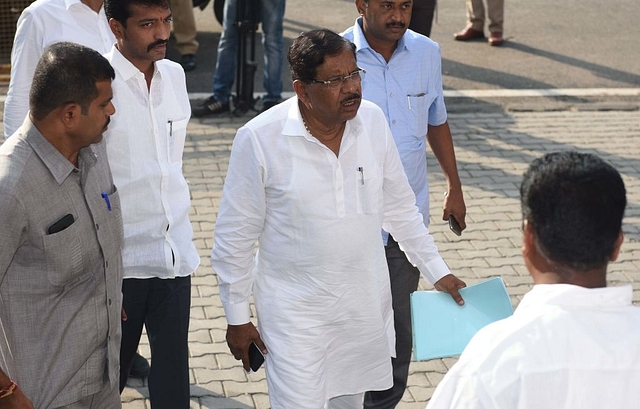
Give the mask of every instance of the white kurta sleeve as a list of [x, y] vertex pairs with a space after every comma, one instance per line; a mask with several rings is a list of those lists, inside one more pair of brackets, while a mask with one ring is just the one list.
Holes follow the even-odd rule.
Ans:
[[23, 123], [29, 109], [29, 93], [36, 66], [43, 52], [43, 43], [41, 22], [30, 13], [26, 12], [22, 14], [17, 23], [17, 28], [12, 50], [11, 63], [11, 78], [4, 111], [4, 126], [5, 138], [11, 136]]
[[385, 134], [386, 142], [386, 153], [384, 167], [384, 180], [383, 184], [384, 204], [384, 211], [383, 228], [392, 235], [406, 254], [409, 261], [418, 268], [427, 280], [433, 284], [451, 272], [439, 253], [432, 236], [424, 224], [422, 217], [417, 208], [415, 196], [410, 186], [402, 165], [395, 143], [387, 125]]
[[215, 228], [212, 256], [212, 267], [218, 276], [220, 295], [228, 323], [233, 326], [249, 322], [250, 318], [249, 298], [252, 292], [254, 259], [253, 249], [263, 229], [266, 209], [265, 194], [265, 182], [266, 172], [262, 152], [255, 138], [249, 129], [243, 127], [237, 132], [232, 149], [220, 207]]

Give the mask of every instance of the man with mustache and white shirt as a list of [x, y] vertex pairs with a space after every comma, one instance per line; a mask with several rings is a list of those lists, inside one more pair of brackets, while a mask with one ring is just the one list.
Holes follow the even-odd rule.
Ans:
[[167, 0], [105, 0], [105, 10], [117, 43], [106, 56], [116, 70], [116, 79], [113, 84], [114, 102], [119, 108], [106, 135], [110, 166], [122, 199], [124, 232], [123, 259], [124, 264], [123, 305], [127, 318], [123, 323], [120, 389], [125, 387], [128, 372], [144, 326], [147, 331], [152, 354], [149, 387], [151, 406], [155, 409], [188, 409], [190, 399], [188, 357], [188, 335], [191, 289], [190, 277], [201, 261], [192, 240], [194, 234], [189, 220], [190, 198], [188, 186], [182, 172], [182, 157], [190, 111], [184, 72], [181, 66], [164, 58], [171, 28], [172, 13]]

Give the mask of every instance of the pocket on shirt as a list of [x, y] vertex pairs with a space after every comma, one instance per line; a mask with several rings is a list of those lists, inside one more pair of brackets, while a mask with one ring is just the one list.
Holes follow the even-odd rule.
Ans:
[[[123, 226], [119, 193], [116, 187], [114, 185], [113, 193], [109, 194], [109, 201], [111, 205], [111, 211], [106, 212], [108, 219], [101, 223], [101, 227], [105, 225], [107, 238], [106, 239], [110, 243], [116, 243], [112, 248], [119, 251], [122, 247], [123, 239], [124, 237]], [[116, 254], [108, 254], [107, 257], [118, 255]]]
[[85, 272], [83, 254], [83, 247], [79, 237], [79, 227], [80, 222], [77, 219], [73, 224], [61, 231], [53, 234], [47, 235], [43, 237], [43, 246], [48, 267], [48, 278], [50, 283], [56, 286], [63, 286], [68, 284], [84, 274]]
[[428, 127], [429, 107], [433, 99], [430, 95], [424, 92], [415, 92], [407, 94], [407, 104], [412, 117], [412, 122], [413, 130], [412, 134], [422, 136], [427, 134]]
[[382, 177], [379, 169], [368, 167], [370, 168], [363, 167], [361, 171], [359, 168], [356, 174], [356, 189], [357, 211], [360, 214], [370, 215], [379, 213], [383, 206]]
[[186, 136], [189, 118], [178, 120], [171, 120], [166, 124], [167, 134], [169, 139], [168, 148], [169, 150], [168, 155], [170, 163], [175, 164], [181, 164]]

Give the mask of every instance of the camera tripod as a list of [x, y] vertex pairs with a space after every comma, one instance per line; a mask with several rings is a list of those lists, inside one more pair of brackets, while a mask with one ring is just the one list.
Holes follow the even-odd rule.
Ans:
[[257, 68], [257, 64], [255, 60], [255, 51], [256, 33], [260, 18], [260, 0], [238, 0], [237, 5], [236, 20], [234, 25], [237, 29], [238, 37], [236, 76], [236, 94], [234, 98], [234, 109], [233, 114], [237, 116], [242, 116], [250, 110], [256, 111], [255, 104], [257, 100], [253, 97], [254, 85], [254, 78]]

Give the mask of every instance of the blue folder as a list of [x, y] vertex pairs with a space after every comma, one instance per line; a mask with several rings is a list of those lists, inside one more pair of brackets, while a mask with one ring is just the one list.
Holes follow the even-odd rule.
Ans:
[[448, 293], [433, 291], [417, 291], [411, 294], [411, 308], [413, 332], [413, 346], [414, 360], [425, 360], [459, 355], [464, 349], [475, 333], [489, 323], [508, 317], [513, 314], [513, 308], [507, 290], [501, 277], [496, 277], [461, 289], [460, 293], [465, 301], [465, 305], [458, 306]]

